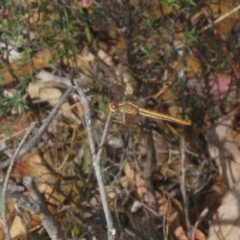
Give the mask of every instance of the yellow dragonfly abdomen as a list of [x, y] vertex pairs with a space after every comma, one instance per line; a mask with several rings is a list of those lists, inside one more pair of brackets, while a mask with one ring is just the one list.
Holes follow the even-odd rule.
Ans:
[[109, 105], [110, 111], [113, 113], [122, 112], [120, 113], [135, 115], [140, 115], [155, 119], [168, 121], [173, 122], [184, 125], [191, 125], [191, 121], [188, 121], [174, 117], [164, 114], [154, 111], [139, 107], [135, 104], [131, 102], [125, 102], [117, 103], [114, 101], [112, 101]]

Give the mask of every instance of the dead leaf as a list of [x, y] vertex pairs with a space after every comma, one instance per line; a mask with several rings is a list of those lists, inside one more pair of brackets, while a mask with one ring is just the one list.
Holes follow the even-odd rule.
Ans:
[[224, 197], [220, 206], [214, 216], [212, 224], [209, 230], [209, 233], [208, 240], [212, 240], [239, 239], [240, 217], [239, 211], [240, 207], [240, 201], [239, 203], [240, 195], [240, 182], [237, 182], [233, 187]]
[[[46, 101], [47, 102], [52, 106], [54, 106], [59, 100], [62, 95], [62, 92], [56, 87], [54, 82], [43, 82], [39, 81], [34, 83], [29, 83], [28, 89], [28, 93], [31, 99], [32, 98], [38, 98], [42, 101]], [[71, 109], [72, 107], [69, 102], [66, 102], [62, 104], [61, 109], [63, 114], [67, 117], [75, 122], [80, 123], [80, 121], [76, 118]], [[80, 103], [76, 102], [75, 101], [75, 107], [79, 112], [80, 117], [82, 113], [82, 107]]]
[[11, 239], [27, 240], [27, 233], [25, 227], [23, 226], [21, 218], [19, 216], [15, 216], [14, 220], [13, 221], [12, 225], [10, 229], [10, 236], [13, 238]]
[[195, 77], [200, 71], [200, 64], [198, 59], [194, 57], [184, 57], [186, 58], [181, 58], [173, 62], [170, 66], [169, 70], [173, 69], [172, 70], [176, 73], [179, 74], [180, 71], [184, 64], [184, 70], [189, 78]]
[[[34, 83], [30, 83], [28, 88], [28, 92], [31, 98], [39, 98], [44, 101], [47, 101], [53, 106], [58, 102], [60, 97], [61, 97], [62, 93], [59, 89], [52, 87], [51, 87], [47, 84], [43, 82], [38, 82]], [[54, 84], [53, 82], [52, 84]]]
[[84, 8], [88, 8], [92, 5], [92, 1], [90, 0], [81, 0], [80, 3], [81, 7]]
[[[159, 215], [163, 217], [164, 219], [168, 223], [171, 230], [171, 233], [174, 235], [175, 239], [182, 240], [186, 240], [188, 239], [181, 224], [179, 214], [175, 208], [171, 205], [171, 202], [160, 193], [156, 191], [155, 190], [155, 195], [157, 200], [157, 204], [158, 210]], [[124, 170], [125, 174], [128, 179], [129, 182], [134, 183], [137, 192], [139, 197], [143, 199], [147, 204], [148, 202], [147, 193], [147, 189], [146, 189], [144, 180], [140, 177], [140, 175], [134, 172], [131, 168], [128, 162], [124, 165]]]
[[[35, 152], [29, 153], [24, 156], [16, 162], [15, 166], [12, 172], [12, 177], [20, 180], [24, 176], [30, 176], [34, 177], [34, 179], [40, 192], [44, 193], [46, 197], [47, 201], [51, 203], [48, 207], [50, 211], [54, 214], [58, 210], [53, 206], [58, 206], [59, 202], [63, 202], [65, 198], [62, 194], [58, 194], [55, 190], [55, 185], [59, 182], [59, 178], [55, 175], [46, 167], [42, 158], [36, 150]], [[13, 223], [10, 229], [12, 238], [16, 238], [16, 237], [20, 238], [24, 240], [26, 235], [26, 228], [22, 225], [22, 221], [15, 216]], [[38, 215], [36, 214], [23, 213], [23, 216], [28, 227], [30, 229], [35, 226], [41, 224]], [[66, 182], [61, 185], [61, 189], [67, 197], [72, 188], [72, 184]], [[47, 154], [45, 154], [43, 158], [49, 161]]]
[[[222, 1], [215, 1], [217, 2], [206, 0], [207, 4], [210, 4], [210, 7], [212, 12], [215, 19], [219, 18], [224, 15], [228, 13], [236, 7], [239, 3], [239, 2], [234, 0]], [[231, 14], [223, 20], [217, 24], [218, 30], [219, 33], [222, 39], [226, 39], [230, 31], [239, 19], [239, 17], [238, 12], [236, 12]]]
[[179, 107], [179, 103], [180, 101], [177, 95], [176, 91], [174, 91], [170, 85], [166, 84], [165, 83], [155, 96], [157, 98], [158, 104], [161, 104], [163, 102], [167, 105], [168, 109], [170, 115], [176, 117], [181, 117], [180, 112], [181, 114], [181, 108]]
[[212, 159], [216, 161], [220, 173], [226, 185], [230, 188], [240, 179], [240, 152], [236, 144], [232, 135], [231, 129], [234, 118], [236, 113], [238, 110], [237, 108], [228, 114], [218, 119], [216, 123], [210, 127], [207, 133], [208, 147], [209, 153]]
[[[31, 66], [30, 60], [23, 57], [23, 58], [19, 60], [16, 62], [12, 62], [11, 65], [12, 71], [16, 73], [14, 74], [19, 78], [26, 75], [30, 74], [32, 69], [32, 64]], [[46, 50], [45, 50], [37, 53], [32, 59], [33, 67], [37, 69], [42, 69], [40, 68], [44, 67], [49, 64], [50, 60], [50, 52]], [[14, 81], [14, 78], [6, 66], [5, 68], [1, 68], [0, 70], [3, 75], [3, 78], [5, 80], [0, 82], [0, 86], [4, 86]], [[28, 63], [24, 64], [25, 65], [21, 64], [24, 63], [28, 60], [29, 60]]]

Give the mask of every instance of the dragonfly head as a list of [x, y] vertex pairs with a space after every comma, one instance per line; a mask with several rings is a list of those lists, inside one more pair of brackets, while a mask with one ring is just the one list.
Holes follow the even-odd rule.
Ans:
[[111, 101], [109, 104], [109, 108], [112, 113], [116, 113], [117, 111], [117, 102], [115, 101]]

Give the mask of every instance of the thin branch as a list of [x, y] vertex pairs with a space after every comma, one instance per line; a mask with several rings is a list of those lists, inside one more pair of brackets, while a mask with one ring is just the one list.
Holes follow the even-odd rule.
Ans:
[[185, 145], [185, 138], [184, 133], [181, 139], [181, 148], [180, 152], [181, 158], [181, 171], [180, 184], [181, 192], [183, 200], [183, 204], [185, 216], [185, 220], [187, 229], [187, 234], [190, 240], [191, 232], [191, 225], [189, 219], [189, 205], [187, 196], [186, 185], [186, 170], [185, 166], [186, 162]]
[[213, 27], [213, 25], [214, 24], [215, 25], [220, 22], [224, 20], [226, 18], [231, 16], [229, 15], [231, 15], [240, 9], [240, 5], [239, 5], [230, 11], [221, 16], [215, 20], [214, 19], [213, 24], [212, 23], [210, 23], [199, 31], [199, 32], [203, 32], [212, 27]]
[[25, 187], [29, 190], [31, 194], [32, 202], [36, 204], [35, 209], [36, 209], [34, 212], [39, 215], [40, 218], [44, 227], [52, 240], [65, 240], [64, 235], [61, 230], [60, 226], [55, 220], [48, 208], [45, 199], [44, 194], [40, 193], [37, 187], [31, 177], [28, 176], [23, 178], [23, 183]]
[[[44, 132], [45, 132], [53, 118], [54, 118], [60, 108], [72, 91], [73, 89], [72, 85], [71, 87], [69, 87], [60, 99], [59, 101], [54, 107], [49, 115], [46, 119], [45, 121], [39, 129], [35, 136], [32, 139], [27, 145], [27, 146], [20, 151], [16, 159], [17, 160], [27, 153], [38, 141]], [[5, 161], [0, 163], [0, 169], [6, 168], [12, 161], [12, 158], [10, 158]]]
[[89, 102], [86, 96], [82, 90], [77, 84], [75, 81], [76, 88], [76, 92], [77, 90], [78, 95], [76, 95], [77, 98], [81, 103], [83, 105], [85, 118], [86, 126], [88, 134], [88, 138], [90, 146], [90, 150], [93, 157], [97, 156], [96, 155], [96, 150], [94, 141], [92, 136], [94, 135], [91, 123], [91, 111], [89, 106]]
[[105, 123], [105, 125], [102, 137], [100, 144], [100, 146], [97, 153], [95, 161], [96, 161], [96, 163], [100, 164], [100, 161], [102, 156], [103, 146], [107, 138], [108, 131], [110, 126], [111, 120], [111, 113], [110, 110], [107, 118], [107, 119]]
[[[228, 49], [227, 44], [225, 42], [221, 41], [221, 45], [222, 51], [228, 61], [231, 68], [236, 78], [240, 81], [240, 73], [236, 64], [233, 59], [233, 58], [230, 53]], [[214, 24], [212, 19], [208, 12], [206, 7], [204, 7], [203, 6], [202, 11], [206, 17], [210, 25], [212, 26], [214, 35], [218, 36], [219, 34], [219, 33], [217, 29]]]
[[17, 149], [14, 155], [11, 160], [12, 160], [8, 168], [7, 174], [6, 175], [5, 180], [3, 184], [2, 195], [2, 213], [4, 230], [7, 240], [11, 240], [7, 219], [7, 193], [8, 183], [13, 167], [16, 160], [21, 149], [27, 138], [35, 127], [36, 126], [36, 122], [33, 122], [24, 136]]
[[[146, 157], [143, 157], [143, 156], [139, 159], [139, 163], [142, 169], [142, 176], [145, 182], [146, 190], [147, 188], [148, 204], [149, 206], [152, 210], [157, 211], [157, 203], [153, 182], [153, 178], [154, 172], [156, 168], [156, 153], [154, 145], [152, 133], [152, 129], [148, 128], [147, 124], [148, 120], [146, 118], [146, 128], [141, 130], [142, 135], [145, 141], [144, 140], [144, 145], [145, 149], [147, 149]], [[153, 214], [152, 217], [154, 217]]]
[[196, 236], [197, 228], [202, 221], [206, 216], [208, 214], [209, 210], [208, 208], [205, 208], [200, 215], [194, 225], [192, 232], [191, 240], [195, 240], [196, 238]]
[[[0, 48], [0, 54], [2, 62], [4, 63], [8, 71], [16, 82], [17, 83], [19, 83], [20, 82], [18, 77], [15, 73], [12, 67], [11, 68], [11, 63], [9, 61], [9, 52], [6, 57], [7, 58], [4, 58], [4, 54], [2, 50]], [[6, 49], [8, 49], [8, 44], [6, 44]]]
[[92, 159], [93, 164], [96, 175], [97, 180], [99, 187], [100, 194], [107, 223], [108, 233], [108, 240], [115, 240], [117, 236], [116, 230], [114, 226], [110, 210], [108, 204], [107, 196], [105, 188], [103, 181], [100, 163], [102, 154], [103, 145], [107, 137], [108, 130], [111, 122], [111, 113], [108, 115], [105, 126], [103, 134], [100, 145], [100, 147], [96, 153], [96, 150], [95, 145], [93, 137], [93, 130], [91, 124], [91, 113], [89, 105], [89, 102], [86, 96], [82, 90], [77, 84], [75, 81], [76, 88], [78, 95], [76, 96], [82, 104], [84, 108], [85, 113], [85, 117], [86, 127], [88, 133], [88, 137]]
[[8, 159], [4, 162], [0, 164], [0, 169], [7, 167], [10, 163], [3, 187], [2, 194], [2, 208], [3, 216], [4, 230], [6, 235], [6, 239], [11, 240], [11, 239], [7, 222], [7, 218], [6, 201], [7, 196], [8, 180], [15, 162], [21, 157], [29, 151], [38, 141], [42, 135], [49, 125], [53, 118], [56, 114], [62, 105], [63, 103], [72, 91], [74, 87], [69, 87], [65, 93], [63, 95], [59, 101], [55, 106], [50, 114], [44, 123], [39, 129], [37, 133], [33, 138], [27, 145], [24, 149], [22, 146], [25, 141], [27, 137], [30, 133], [32, 129], [34, 124], [31, 124], [31, 126], [25, 135], [18, 147], [13, 157], [12, 157]]
[[[183, 200], [183, 205], [185, 216], [185, 220], [187, 231], [187, 235], [190, 240], [191, 237], [191, 230], [192, 232], [191, 225], [189, 215], [189, 203], [187, 195], [186, 182], [186, 154], [185, 147], [186, 149], [185, 132], [185, 128], [183, 128], [181, 140], [180, 155], [180, 164], [181, 168], [180, 183], [180, 187]], [[183, 113], [184, 113], [186, 108], [186, 104], [184, 96], [184, 93], [183, 95], [186, 85], [185, 86], [186, 80], [186, 78], [184, 70], [184, 66], [183, 65], [179, 73], [179, 76], [182, 81], [181, 87], [182, 95], [183, 96], [182, 99]]]

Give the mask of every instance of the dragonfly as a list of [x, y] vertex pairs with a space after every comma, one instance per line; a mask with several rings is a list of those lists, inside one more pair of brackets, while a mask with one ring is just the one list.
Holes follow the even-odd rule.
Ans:
[[116, 101], [113, 101], [109, 103], [109, 107], [110, 111], [114, 114], [119, 113], [119, 112], [125, 114], [136, 115], [134, 116], [140, 115], [151, 118], [159, 120], [163, 120], [176, 123], [183, 125], [191, 125], [191, 121], [189, 121], [181, 119], [168, 115], [154, 111], [139, 107], [135, 104], [129, 101], [117, 103]]

